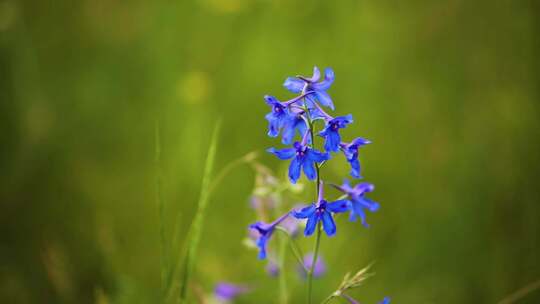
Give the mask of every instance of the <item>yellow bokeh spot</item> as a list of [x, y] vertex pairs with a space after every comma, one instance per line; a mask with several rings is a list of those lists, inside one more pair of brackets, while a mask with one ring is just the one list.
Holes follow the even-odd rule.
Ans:
[[179, 82], [177, 94], [182, 101], [183, 102], [191, 104], [195, 104], [204, 102], [210, 94], [210, 82], [208, 77], [206, 73], [199, 71], [191, 71], [186, 74]]

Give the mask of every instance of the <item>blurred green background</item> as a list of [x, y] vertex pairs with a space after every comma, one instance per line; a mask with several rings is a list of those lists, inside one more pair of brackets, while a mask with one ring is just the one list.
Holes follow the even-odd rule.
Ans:
[[[387, 294], [396, 303], [495, 303], [520, 288], [540, 279], [540, 216], [539, 29], [540, 7], [537, 1], [301, 1], [270, 0], [126, 1], [28, 1], [0, 0], [0, 205], [0, 303], [156, 303], [160, 292], [159, 221], [155, 198], [154, 135], [156, 121], [160, 121], [167, 232], [179, 223], [179, 237], [183, 239], [195, 211], [210, 134], [218, 118], [224, 119], [216, 162], [216, 170], [245, 153], [280, 144], [266, 136], [264, 93], [283, 99], [293, 96], [280, 85], [288, 75], [310, 74], [313, 66], [335, 68], [336, 80], [330, 91], [339, 114], [353, 113], [356, 122], [344, 131], [346, 138], [361, 135], [375, 142], [361, 151], [364, 177], [378, 187], [371, 197], [381, 203], [381, 211], [368, 215], [370, 230], [340, 218], [337, 237], [322, 239], [322, 251], [331, 272], [315, 282], [317, 299], [335, 290], [345, 272], [357, 270], [373, 261], [376, 275], [351, 294], [365, 303], [375, 303]], [[196, 283], [207, 292], [220, 280], [250, 283], [258, 288], [239, 303], [276, 303], [279, 282], [264, 273], [265, 263], [256, 259], [256, 253], [240, 245], [248, 226], [255, 218], [247, 203], [253, 184], [253, 171], [241, 166], [227, 177], [211, 200], [198, 258]], [[322, 170], [328, 179], [338, 182], [347, 174], [347, 164], [339, 157]], [[305, 286], [291, 278], [291, 303], [304, 303]], [[263, 153], [260, 161], [273, 168], [283, 168], [283, 164]], [[540, 303], [538, 289], [518, 303]]]

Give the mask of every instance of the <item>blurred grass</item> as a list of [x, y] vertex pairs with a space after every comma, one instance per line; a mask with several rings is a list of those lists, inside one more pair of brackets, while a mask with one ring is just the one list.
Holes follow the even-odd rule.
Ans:
[[[371, 304], [389, 294], [396, 303], [494, 303], [538, 278], [540, 195], [537, 184], [540, 169], [539, 76], [539, 7], [536, 1], [356, 1], [330, 2], [211, 0], [170, 2], [116, 1], [26, 1], [4, 0], [0, 3], [0, 164], [0, 303], [96, 303], [97, 299], [118, 303], [153, 303], [160, 297], [159, 229], [154, 186], [154, 124], [157, 116], [161, 122], [163, 198], [169, 208], [163, 224], [171, 232], [178, 221], [179, 231], [186, 232], [194, 217], [211, 129], [217, 117], [223, 117], [222, 142], [217, 148], [216, 169], [247, 152], [278, 144], [266, 136], [264, 93], [284, 99], [290, 96], [280, 85], [286, 76], [310, 72], [313, 65], [334, 67], [337, 79], [330, 92], [340, 114], [353, 113], [356, 123], [344, 131], [347, 138], [359, 135], [374, 141], [360, 153], [364, 177], [377, 186], [373, 198], [381, 203], [381, 211], [367, 218], [372, 227], [367, 231], [343, 219], [338, 220], [338, 236], [321, 244], [330, 274], [316, 282], [318, 299], [326, 296], [347, 271], [358, 269], [375, 259], [375, 276], [351, 295]], [[258, 282], [256, 291], [244, 299], [244, 304], [277, 297], [278, 283], [264, 274], [264, 264], [239, 244], [254, 216], [246, 204], [252, 185], [252, 172], [241, 167], [226, 178], [211, 202], [200, 244], [197, 283], [209, 293], [215, 281]], [[337, 160], [324, 167], [324, 174], [338, 183], [347, 169], [346, 162]], [[292, 304], [304, 299], [301, 282], [289, 277]], [[262, 156], [263, 163], [282, 169], [283, 164], [268, 156]], [[538, 303], [539, 293], [525, 297], [521, 303]]]
[[[204, 173], [202, 183], [199, 199], [197, 206], [197, 210], [186, 236], [187, 242], [184, 247], [186, 251], [184, 256], [182, 257], [183, 261], [181, 278], [180, 282], [179, 301], [181, 303], [186, 303], [188, 296], [188, 288], [191, 282], [190, 281], [197, 262], [197, 252], [201, 237], [207, 207], [210, 197], [212, 189], [212, 174], [221, 124], [219, 119], [214, 129], [209, 146], [204, 169]], [[174, 277], [173, 279], [172, 286], [176, 285]], [[171, 269], [174, 273], [175, 269]]]

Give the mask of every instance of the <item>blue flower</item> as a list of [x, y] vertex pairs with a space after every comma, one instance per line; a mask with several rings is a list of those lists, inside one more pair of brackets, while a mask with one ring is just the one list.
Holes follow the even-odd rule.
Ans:
[[350, 143], [340, 143], [339, 148], [341, 149], [351, 166], [351, 170], [350, 175], [356, 178], [361, 178], [360, 171], [360, 164], [358, 158], [358, 150], [360, 147], [371, 143], [370, 141], [359, 137], [355, 139]]
[[306, 228], [305, 226], [304, 234], [308, 236], [313, 234], [319, 221], [322, 221], [322, 225], [324, 230], [329, 237], [336, 233], [336, 226], [331, 213], [339, 213], [349, 211], [349, 200], [338, 200], [328, 203], [323, 197], [323, 186], [322, 181], [319, 188], [318, 201], [316, 204], [314, 203], [309, 206], [303, 208], [299, 211], [293, 210], [293, 216], [299, 219], [307, 219]]
[[320, 76], [320, 70], [315, 66], [314, 69], [313, 76], [309, 78], [302, 76], [292, 77], [288, 77], [283, 84], [285, 88], [294, 93], [298, 93], [310, 91], [315, 92], [311, 95], [305, 97], [309, 108], [312, 108], [310, 104], [317, 101], [333, 110], [334, 106], [330, 97], [326, 91], [329, 89], [335, 78], [334, 71], [330, 68], [325, 68], [325, 79], [319, 82]]
[[334, 186], [339, 190], [344, 193], [348, 195], [349, 200], [350, 218], [351, 221], [355, 221], [357, 217], [360, 217], [362, 224], [366, 227], [370, 226], [365, 222], [365, 215], [364, 208], [372, 212], [376, 212], [380, 207], [378, 203], [371, 200], [366, 197], [365, 198], [365, 194], [374, 191], [374, 185], [369, 183], [361, 183], [357, 184], [354, 188], [350, 186], [349, 182], [345, 180], [342, 186]]
[[339, 129], [344, 128], [348, 124], [353, 122], [352, 115], [348, 114], [350, 115], [336, 117], [328, 120], [325, 127], [319, 134], [321, 136], [325, 138], [325, 142], [324, 147], [326, 151], [336, 152], [340, 150], [341, 137], [339, 133]]
[[235, 299], [236, 297], [249, 291], [248, 287], [244, 285], [239, 285], [223, 282], [217, 283], [214, 289], [214, 296], [218, 299], [225, 302], [231, 301]]
[[[316, 277], [320, 277], [326, 273], [326, 265], [323, 260], [321, 255], [319, 254], [315, 263], [315, 266], [313, 270], [313, 277], [318, 278]], [[307, 253], [303, 258], [303, 267], [299, 267], [298, 271], [303, 278], [306, 278], [307, 276], [305, 269], [310, 270], [312, 266], [313, 260], [313, 253]]]
[[265, 259], [267, 254], [266, 253], [266, 248], [267, 244], [275, 230], [276, 226], [279, 224], [289, 216], [289, 213], [287, 213], [271, 223], [264, 223], [260, 221], [250, 225], [249, 228], [254, 230], [259, 233], [258, 239], [256, 240], [256, 244], [259, 249], [259, 256], [258, 254], [259, 259]]
[[283, 127], [282, 143], [288, 145], [292, 143], [294, 137], [297, 132], [302, 136], [307, 131], [307, 127], [306, 123], [302, 117], [302, 112], [297, 113], [290, 113], [288, 119], [284, 122]]
[[287, 109], [287, 105], [281, 102], [274, 97], [267, 94], [264, 98], [267, 104], [272, 108], [271, 112], [264, 117], [268, 120], [269, 124], [268, 136], [273, 137], [278, 137], [280, 130], [289, 118]]
[[292, 159], [289, 168], [289, 179], [294, 185], [299, 178], [303, 168], [304, 173], [309, 180], [313, 180], [316, 178], [315, 163], [319, 163], [329, 159], [330, 157], [328, 153], [323, 153], [315, 149], [313, 149], [304, 144], [295, 141], [293, 148], [288, 148], [280, 150], [273, 148], [268, 149], [267, 151], [275, 155], [282, 160]]

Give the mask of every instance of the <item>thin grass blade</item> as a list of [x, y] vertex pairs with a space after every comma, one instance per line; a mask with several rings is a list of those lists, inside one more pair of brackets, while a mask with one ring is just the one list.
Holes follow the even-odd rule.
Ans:
[[156, 201], [158, 209], [159, 225], [160, 243], [161, 263], [160, 267], [161, 271], [161, 281], [162, 301], [165, 301], [167, 290], [167, 285], [170, 268], [170, 262], [169, 247], [167, 242], [164, 218], [165, 210], [165, 204], [162, 193], [162, 183], [161, 154], [161, 145], [160, 136], [159, 121], [156, 121], [155, 132], [155, 159], [156, 189]]
[[186, 251], [183, 264], [183, 272], [180, 284], [180, 293], [179, 297], [180, 303], [186, 302], [187, 296], [187, 290], [190, 278], [193, 272], [196, 260], [198, 247], [202, 231], [206, 210], [210, 195], [211, 176], [213, 169], [219, 134], [221, 122], [218, 122], [215, 127], [209, 148], [205, 164], [204, 172], [197, 210], [193, 221], [191, 225], [187, 236]]

